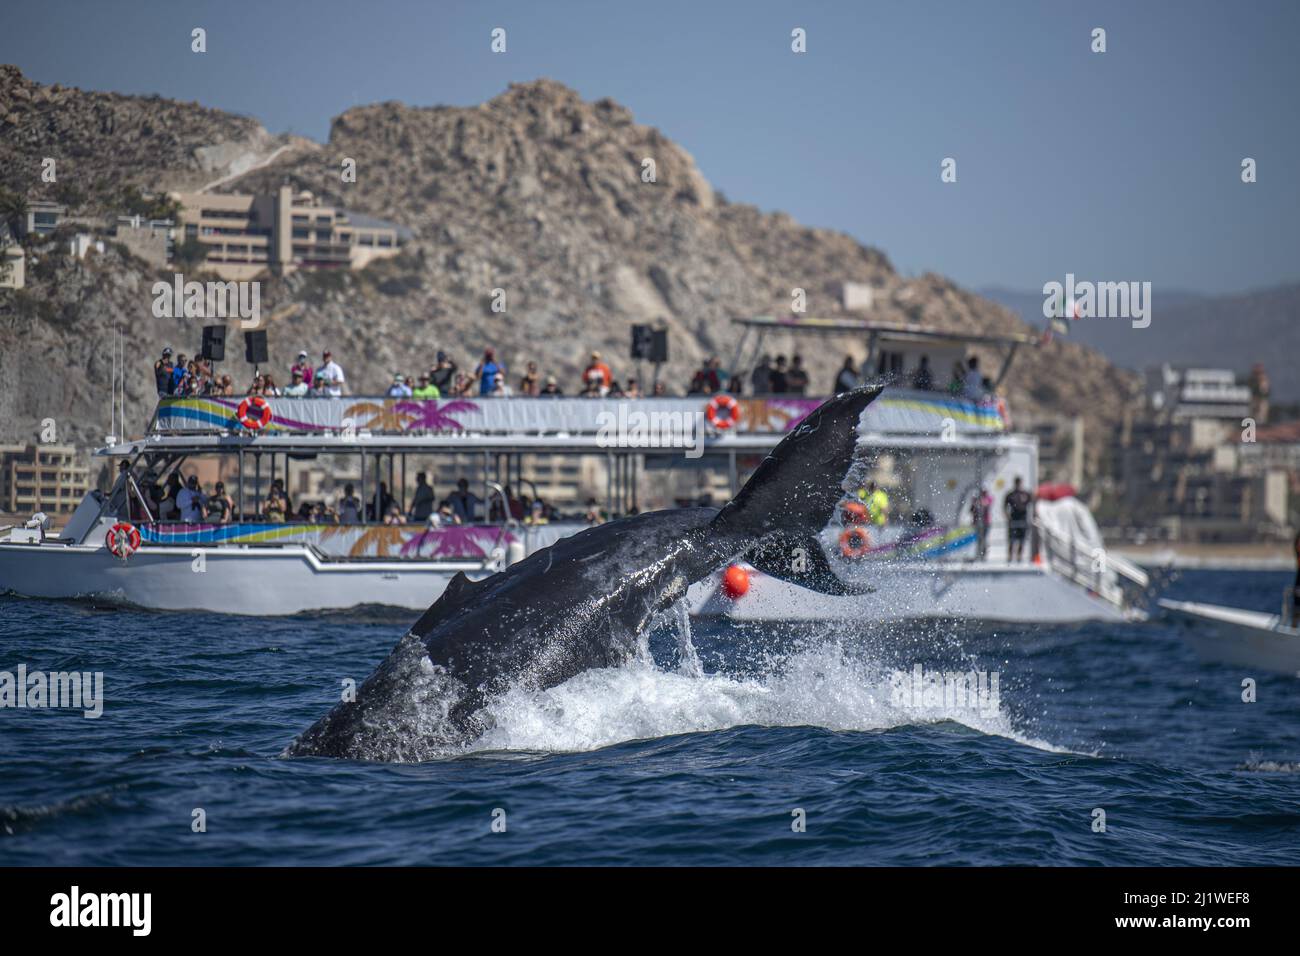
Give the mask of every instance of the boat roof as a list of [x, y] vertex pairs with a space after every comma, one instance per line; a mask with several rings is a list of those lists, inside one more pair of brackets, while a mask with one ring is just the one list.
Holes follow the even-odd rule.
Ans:
[[[114, 440], [96, 453], [102, 455], [134, 455], [147, 449], [231, 453], [249, 449], [308, 453], [390, 452], [492, 452], [680, 454], [701, 449], [705, 453], [766, 452], [823, 402], [823, 398], [796, 395], [726, 398], [697, 395], [680, 398], [607, 399], [512, 397], [433, 399], [422, 400], [380, 397], [305, 398], [187, 397], [160, 399], [146, 435], [134, 440]], [[995, 405], [972, 402], [940, 392], [889, 388], [866, 411], [860, 428], [861, 438], [888, 447], [985, 446], [1008, 439], [1004, 410]], [[714, 401], [734, 402], [736, 421], [730, 428], [708, 425], [707, 410]]]
[[1037, 345], [1038, 337], [1028, 333], [1014, 333], [995, 335], [971, 333], [907, 323], [889, 323], [849, 317], [827, 318], [796, 316], [754, 316], [733, 318], [732, 323], [747, 328], [795, 332], [852, 333], [866, 336], [873, 335], [897, 341], [942, 342], [957, 344], [996, 345]]
[[[119, 441], [95, 450], [97, 456], [120, 457], [150, 452], [170, 452], [190, 454], [236, 454], [241, 451], [299, 455], [364, 453], [371, 454], [438, 453], [631, 454], [654, 456], [683, 456], [690, 448], [682, 444], [636, 445], [612, 445], [593, 435], [516, 436], [466, 435], [431, 435], [425, 436], [367, 435], [345, 438], [335, 435], [257, 435], [232, 433], [213, 435], [153, 435], [137, 439]], [[858, 444], [868, 447], [893, 449], [988, 450], [1033, 444], [1033, 436], [1021, 434], [992, 434], [947, 438], [928, 434], [908, 435], [862, 432]], [[768, 453], [783, 436], [776, 434], [732, 434], [704, 439], [700, 446], [703, 455]]]

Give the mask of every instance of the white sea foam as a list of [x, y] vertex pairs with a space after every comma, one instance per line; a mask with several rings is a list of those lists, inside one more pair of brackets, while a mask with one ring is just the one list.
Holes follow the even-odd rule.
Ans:
[[590, 670], [545, 691], [512, 690], [486, 708], [492, 727], [469, 748], [474, 751], [507, 750], [554, 752], [588, 751], [626, 741], [752, 725], [776, 727], [815, 726], [838, 731], [878, 731], [900, 726], [955, 721], [982, 733], [1004, 737], [1043, 750], [1067, 752], [1019, 731], [1001, 705], [991, 712], [974, 708], [937, 706], [922, 708], [896, 705], [889, 674], [877, 664], [846, 653], [837, 641], [829, 641], [793, 651], [759, 676], [739, 678], [716, 674], [694, 674], [690, 665], [676, 672], [662, 669], [644, 657], [626, 667]]

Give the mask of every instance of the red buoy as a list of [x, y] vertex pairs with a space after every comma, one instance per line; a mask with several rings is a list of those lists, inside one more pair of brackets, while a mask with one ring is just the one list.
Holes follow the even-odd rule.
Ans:
[[731, 599], [737, 599], [746, 594], [749, 588], [749, 576], [746, 570], [738, 565], [730, 565], [723, 576], [722, 587], [723, 592]]
[[857, 501], [848, 501], [843, 503], [842, 512], [843, 519], [846, 524], [862, 524], [867, 522], [869, 514], [866, 505]]

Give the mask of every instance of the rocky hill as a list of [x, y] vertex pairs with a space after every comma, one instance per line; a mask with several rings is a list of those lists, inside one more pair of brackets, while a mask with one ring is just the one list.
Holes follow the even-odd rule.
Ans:
[[[352, 109], [335, 119], [327, 145], [297, 144], [274, 162], [220, 188], [230, 191], [258, 190], [289, 182], [360, 211], [410, 226], [416, 237], [400, 257], [357, 273], [303, 274], [263, 283], [263, 312], [298, 301], [299, 312], [270, 326], [273, 365], [287, 366], [299, 348], [333, 348], [355, 390], [381, 391], [394, 371], [418, 372], [440, 347], [470, 365], [484, 346], [495, 345], [514, 377], [529, 358], [572, 390], [588, 351], [598, 347], [610, 357], [620, 379], [632, 371], [626, 357], [631, 323], [664, 321], [671, 330], [670, 386], [681, 388], [700, 359], [714, 352], [729, 358], [735, 315], [789, 313], [793, 288], [805, 289], [809, 315], [840, 315], [840, 284], [849, 280], [877, 287], [873, 319], [989, 333], [1027, 330], [1015, 314], [934, 274], [909, 279], [896, 273], [885, 255], [841, 233], [802, 226], [788, 216], [728, 202], [714, 192], [687, 152], [610, 100], [587, 102], [559, 83], [543, 80], [513, 86], [490, 102], [471, 108], [416, 108], [389, 102]], [[54, 255], [33, 270], [30, 293], [0, 318], [0, 426], [5, 438], [30, 434], [36, 421], [56, 413], [95, 423], [77, 437], [92, 442], [104, 431], [108, 329], [125, 328], [136, 363], [128, 384], [129, 422], [142, 426], [152, 406], [151, 358], [164, 343], [190, 352], [198, 343], [200, 322], [157, 319], [150, 314], [149, 285], [157, 278], [142, 264], [113, 249], [78, 263]], [[38, 195], [39, 157], [62, 148], [81, 182], [125, 181], [160, 189], [213, 174], [204, 156], [266, 148], [270, 139], [250, 120], [171, 101], [38, 87], [7, 67], [0, 74], [0, 151], [6, 185]], [[1092, 436], [1109, 434], [1134, 383], [1099, 355], [1074, 343], [1056, 341], [1021, 353], [1008, 393], [1014, 409], [1087, 416]], [[850, 338], [786, 340], [768, 339], [772, 352], [803, 352], [818, 390], [826, 389], [846, 351], [862, 356], [863, 344]], [[341, 181], [343, 159], [356, 160], [356, 183]], [[492, 289], [505, 290], [506, 313], [491, 311]], [[645, 159], [655, 162], [655, 182], [642, 180]]]
[[[0, 65], [0, 187], [25, 194], [30, 199], [48, 199], [65, 203], [84, 213], [112, 212], [125, 186], [156, 190], [196, 188], [249, 163], [255, 158], [295, 139], [271, 136], [255, 120], [190, 103], [182, 103], [155, 96], [128, 96], [32, 82], [16, 66]], [[55, 182], [42, 178], [42, 162], [47, 157], [55, 160]]]

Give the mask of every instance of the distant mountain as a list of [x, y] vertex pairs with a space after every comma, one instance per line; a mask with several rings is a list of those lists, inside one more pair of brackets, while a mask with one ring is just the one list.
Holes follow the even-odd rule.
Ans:
[[[1274, 401], [1300, 403], [1300, 377], [1294, 369], [1300, 358], [1300, 283], [1233, 295], [1210, 296], [1179, 290], [1153, 289], [1151, 325], [1144, 329], [1134, 329], [1129, 322], [1115, 319], [1084, 319], [1071, 322], [1067, 338], [1095, 348], [1118, 366], [1136, 370], [1163, 363], [1229, 368], [1243, 375], [1257, 362], [1263, 363], [1270, 376]], [[1044, 326], [1042, 293], [991, 287], [979, 290], [980, 294], [1007, 307], [1032, 325]]]

